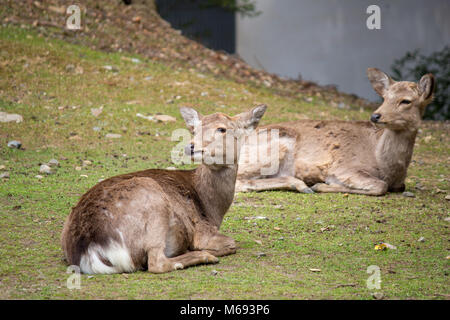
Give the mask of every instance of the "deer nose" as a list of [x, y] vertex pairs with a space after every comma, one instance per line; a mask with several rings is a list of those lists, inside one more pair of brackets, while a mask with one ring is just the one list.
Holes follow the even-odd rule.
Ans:
[[380, 120], [381, 116], [381, 114], [375, 113], [376, 114], [372, 114], [370, 119], [372, 122], [376, 123]]
[[193, 143], [188, 144], [185, 148], [185, 151], [186, 155], [192, 155], [194, 154], [194, 150], [195, 146]]

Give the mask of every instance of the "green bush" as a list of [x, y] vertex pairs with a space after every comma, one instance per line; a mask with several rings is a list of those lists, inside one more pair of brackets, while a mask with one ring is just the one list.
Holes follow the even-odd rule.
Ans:
[[407, 52], [402, 58], [395, 60], [391, 67], [393, 74], [393, 78], [404, 80], [418, 81], [425, 73], [432, 73], [436, 79], [436, 87], [433, 101], [426, 109], [424, 119], [439, 120], [450, 120], [450, 46], [445, 46], [441, 51], [437, 51], [427, 56], [421, 54], [419, 49], [412, 52]]

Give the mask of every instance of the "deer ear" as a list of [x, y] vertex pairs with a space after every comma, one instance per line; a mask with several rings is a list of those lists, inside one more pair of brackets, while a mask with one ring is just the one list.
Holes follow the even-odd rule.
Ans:
[[264, 105], [260, 105], [256, 107], [255, 107], [249, 111], [240, 114], [234, 117], [234, 119], [238, 124], [238, 126], [246, 130], [252, 130], [256, 128], [265, 112], [268, 106]]
[[425, 75], [420, 79], [420, 80], [418, 84], [419, 92], [421, 96], [424, 100], [427, 100], [431, 98], [433, 94], [435, 87], [435, 80], [434, 76], [430, 73]]
[[381, 96], [383, 96], [386, 91], [394, 82], [389, 76], [380, 70], [375, 68], [368, 68], [367, 71], [367, 75], [372, 86], [377, 93]]
[[180, 112], [182, 116], [185, 121], [188, 128], [192, 131], [193, 131], [194, 127], [200, 124], [201, 120], [203, 116], [194, 109], [193, 108], [185, 107], [180, 107]]

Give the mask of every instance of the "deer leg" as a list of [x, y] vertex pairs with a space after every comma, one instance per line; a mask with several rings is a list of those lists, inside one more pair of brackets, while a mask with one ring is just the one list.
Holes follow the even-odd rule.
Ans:
[[402, 184], [395, 185], [391, 187], [390, 187], [388, 191], [391, 192], [404, 192], [406, 188], [406, 187], [404, 183], [400, 183]]
[[152, 273], [164, 273], [176, 270], [185, 268], [196, 265], [203, 264], [217, 263], [218, 259], [213, 255], [206, 251], [190, 251], [181, 255], [171, 258], [167, 258], [162, 250], [155, 254], [148, 253], [148, 271]]
[[206, 251], [213, 255], [213, 256], [218, 257], [229, 255], [236, 253], [236, 245], [234, 240], [230, 237], [220, 234], [219, 232], [211, 234], [199, 236], [195, 242], [194, 240], [194, 246], [196, 250]]
[[346, 174], [345, 179], [339, 180], [339, 178], [334, 177], [327, 179], [326, 183], [321, 183], [315, 184], [312, 188], [315, 192], [330, 193], [347, 193], [369, 195], [378, 196], [386, 194], [388, 188], [387, 183], [383, 181], [364, 172], [358, 172], [351, 174]]
[[300, 192], [305, 193], [314, 193], [312, 189], [307, 186], [303, 181], [297, 178], [290, 176], [285, 177], [271, 178], [264, 179], [246, 180], [238, 180], [236, 184], [236, 192], [260, 191], [273, 190], [291, 190]]

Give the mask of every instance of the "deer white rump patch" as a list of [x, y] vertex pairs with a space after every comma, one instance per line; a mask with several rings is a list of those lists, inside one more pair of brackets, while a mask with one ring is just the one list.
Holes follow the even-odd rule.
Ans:
[[[92, 274], [107, 274], [129, 272], [136, 271], [128, 249], [122, 244], [114, 241], [109, 243], [105, 248], [97, 244], [93, 243], [90, 244], [87, 251], [81, 257], [80, 264], [80, 268], [83, 273]], [[112, 266], [107, 265], [100, 259], [100, 255], [104, 260], [108, 260]]]

